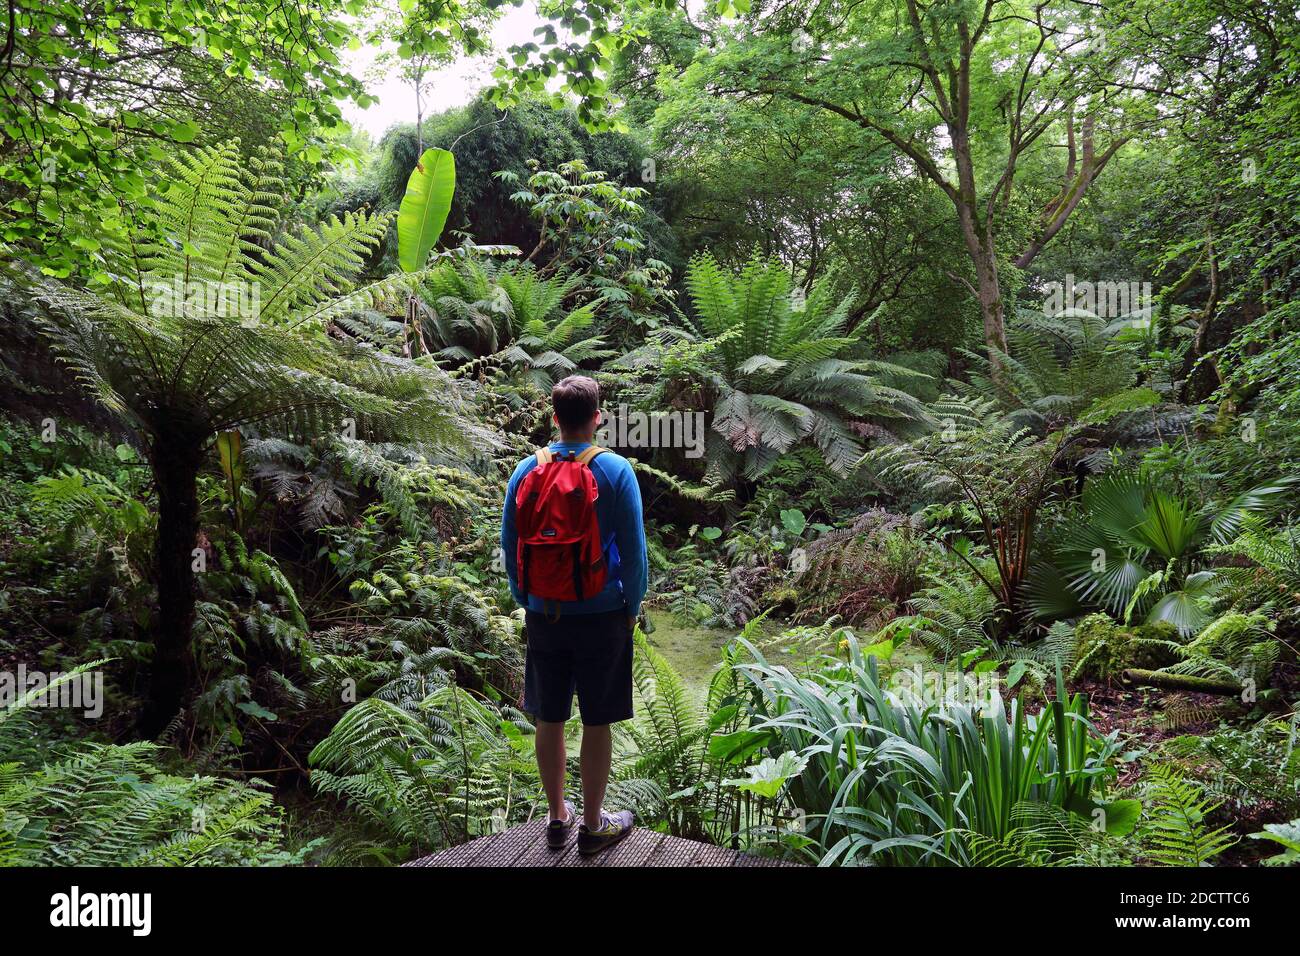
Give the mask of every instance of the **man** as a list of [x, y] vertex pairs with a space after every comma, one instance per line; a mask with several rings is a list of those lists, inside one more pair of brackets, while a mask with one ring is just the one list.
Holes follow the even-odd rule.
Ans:
[[563, 378], [552, 390], [553, 418], [561, 439], [517, 465], [506, 490], [501, 541], [512, 596], [525, 608], [527, 650], [523, 709], [536, 720], [536, 757], [549, 808], [547, 839], [552, 848], [564, 847], [575, 823], [574, 805], [565, 799], [565, 726], [576, 690], [582, 724], [580, 763], [584, 810], [578, 829], [578, 852], [590, 856], [630, 834], [633, 819], [630, 811], [608, 812], [603, 807], [612, 756], [611, 724], [632, 718], [633, 629], [647, 588], [647, 560], [640, 491], [629, 461], [591, 444], [600, 422], [598, 383], [586, 376]]

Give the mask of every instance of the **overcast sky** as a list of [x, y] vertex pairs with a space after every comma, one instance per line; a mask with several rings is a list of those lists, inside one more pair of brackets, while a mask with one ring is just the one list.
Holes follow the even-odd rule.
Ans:
[[[355, 127], [366, 130], [376, 139], [393, 124], [400, 122], [414, 122], [416, 114], [414, 89], [396, 77], [379, 79], [371, 78], [371, 68], [379, 49], [368, 45], [357, 51], [344, 51], [343, 62], [352, 74], [365, 82], [367, 91], [380, 100], [364, 111], [349, 101], [342, 105], [345, 118]], [[447, 68], [432, 75], [425, 85], [424, 116], [467, 103], [474, 94], [491, 83], [491, 71], [496, 54], [470, 58], [464, 57]], [[534, 41], [533, 30], [546, 21], [538, 15], [534, 0], [526, 0], [522, 7], [508, 7], [490, 35], [497, 52], [504, 52], [510, 45]]]

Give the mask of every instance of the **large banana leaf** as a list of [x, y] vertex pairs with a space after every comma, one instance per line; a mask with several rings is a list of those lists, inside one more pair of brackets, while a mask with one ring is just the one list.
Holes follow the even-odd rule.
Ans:
[[424, 268], [430, 252], [442, 233], [448, 216], [455, 187], [455, 161], [452, 153], [444, 149], [430, 148], [424, 152], [411, 174], [400, 206], [397, 224], [399, 263], [404, 272], [414, 272]]

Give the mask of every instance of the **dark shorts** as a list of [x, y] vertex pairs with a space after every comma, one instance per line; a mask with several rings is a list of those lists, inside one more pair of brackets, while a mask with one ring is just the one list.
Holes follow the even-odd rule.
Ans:
[[633, 716], [632, 689], [633, 638], [626, 608], [609, 612], [563, 616], [557, 621], [529, 610], [525, 616], [527, 648], [523, 710], [539, 721], [564, 722], [570, 718], [573, 695], [577, 694], [582, 722], [587, 725], [605, 725], [629, 719]]

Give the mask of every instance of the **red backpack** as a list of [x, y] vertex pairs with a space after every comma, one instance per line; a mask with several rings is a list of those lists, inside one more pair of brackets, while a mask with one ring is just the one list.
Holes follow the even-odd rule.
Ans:
[[595, 596], [605, 587], [606, 571], [595, 505], [599, 493], [595, 477], [587, 465], [606, 449], [592, 445], [579, 454], [572, 452], [556, 457], [547, 447], [536, 451], [537, 464], [521, 482], [516, 495], [517, 556], [520, 591], [544, 600], [577, 601]]

